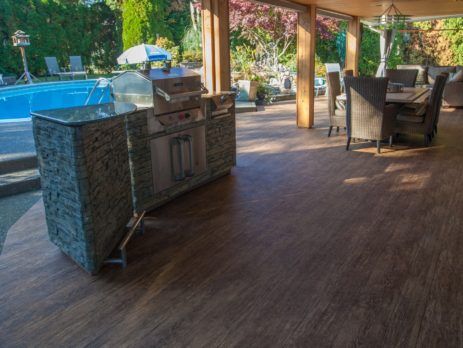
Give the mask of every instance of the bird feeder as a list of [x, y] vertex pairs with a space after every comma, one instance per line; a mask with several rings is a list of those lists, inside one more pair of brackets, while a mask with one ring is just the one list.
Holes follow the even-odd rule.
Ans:
[[24, 32], [20, 30], [17, 30], [12, 37], [13, 45], [13, 46], [17, 47], [21, 47], [30, 46], [30, 36], [28, 35]]
[[24, 72], [21, 76], [16, 82], [16, 84], [25, 79], [27, 84], [33, 84], [33, 79], [37, 79], [34, 75], [29, 72], [28, 67], [25, 49], [28, 46], [30, 46], [30, 41], [29, 36], [24, 32], [20, 30], [17, 30], [12, 37], [13, 45], [15, 47], [19, 47], [21, 54], [23, 62]]

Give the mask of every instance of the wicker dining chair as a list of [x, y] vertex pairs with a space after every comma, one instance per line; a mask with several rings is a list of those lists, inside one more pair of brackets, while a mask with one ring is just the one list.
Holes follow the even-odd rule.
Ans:
[[437, 109], [436, 112], [436, 116], [435, 114], [433, 128], [431, 137], [434, 137], [435, 133], [436, 135], [438, 131], [438, 125], [440, 116], [440, 112], [442, 107], [443, 101], [443, 97], [448, 79], [449, 79], [449, 74], [448, 72], [444, 72], [439, 75], [442, 75], [444, 78], [445, 76], [445, 81], [443, 85], [442, 87], [441, 85], [442, 91], [442, 95], [440, 99], [440, 104]]
[[420, 70], [414, 69], [386, 69], [386, 77], [389, 78], [389, 82], [394, 83], [400, 83], [404, 85], [404, 87], [415, 87], [417, 78], [419, 71]]
[[346, 128], [346, 117], [345, 106], [338, 101], [337, 98], [341, 93], [340, 76], [339, 72], [329, 72], [326, 76], [327, 83], [328, 89], [328, 102], [329, 120], [330, 122], [328, 136], [329, 137], [331, 136], [332, 130], [335, 126], [338, 132], [340, 127]]
[[427, 103], [425, 115], [416, 115], [399, 113], [396, 124], [395, 133], [400, 134], [415, 134], [423, 136], [425, 146], [429, 146], [435, 128], [437, 124], [440, 111], [442, 104], [442, 98], [445, 87], [447, 76], [443, 75], [437, 75], [430, 97]]
[[395, 120], [399, 109], [396, 105], [386, 105], [386, 97], [388, 82], [388, 78], [360, 77], [351, 77], [347, 76], [344, 80], [346, 88], [347, 104], [346, 110], [347, 112], [347, 129], [348, 137], [346, 150], [349, 150], [350, 144], [352, 139], [360, 139], [376, 141], [377, 147], [377, 152], [381, 153], [381, 141], [389, 138], [390, 145], [392, 145], [392, 137], [394, 133]]

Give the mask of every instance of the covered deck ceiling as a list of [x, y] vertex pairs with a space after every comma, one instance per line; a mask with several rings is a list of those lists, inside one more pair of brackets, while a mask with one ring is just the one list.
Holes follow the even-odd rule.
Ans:
[[[391, 5], [392, 0], [327, 0], [294, 0], [289, 2], [305, 5], [314, 5], [319, 8], [360, 17], [366, 18], [380, 15], [383, 12]], [[393, 0], [394, 4], [405, 14], [413, 16], [443, 16], [448, 15], [463, 14], [463, 1], [459, 0]], [[265, 2], [276, 2], [274, 1], [262, 1]]]

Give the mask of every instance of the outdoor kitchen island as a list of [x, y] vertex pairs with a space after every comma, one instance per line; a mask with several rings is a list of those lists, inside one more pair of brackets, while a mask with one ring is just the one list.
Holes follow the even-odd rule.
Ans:
[[152, 210], [182, 194], [229, 173], [236, 161], [235, 108], [234, 93], [228, 92], [206, 95], [201, 89], [195, 93], [183, 92], [182, 103], [190, 103], [189, 108], [175, 109], [178, 105], [168, 105], [171, 109], [166, 113], [160, 113], [155, 101], [151, 106], [121, 102], [39, 112], [33, 115], [34, 135], [37, 149], [48, 229], [50, 240], [88, 272], [96, 274], [113, 250], [120, 250], [121, 241], [127, 238], [127, 225], [135, 213], [141, 219], [145, 211]]

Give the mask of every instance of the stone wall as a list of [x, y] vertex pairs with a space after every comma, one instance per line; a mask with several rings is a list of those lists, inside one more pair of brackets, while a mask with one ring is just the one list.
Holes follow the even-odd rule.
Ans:
[[154, 193], [154, 186], [151, 161], [151, 154], [148, 131], [148, 123], [147, 118], [149, 114], [152, 117], [152, 109], [145, 109], [125, 117], [126, 125], [128, 148], [132, 185], [132, 192], [135, 211], [141, 212], [150, 206]]
[[125, 234], [125, 227], [132, 215], [132, 205], [130, 175], [124, 120], [120, 117], [78, 127], [70, 127], [38, 118], [33, 118], [34, 134], [37, 150], [49, 236], [54, 243], [88, 272], [96, 273], [104, 261]]
[[233, 107], [225, 114], [213, 118], [211, 112], [208, 113], [207, 127], [206, 130], [207, 154], [207, 161], [212, 177], [220, 176], [228, 173], [233, 166], [236, 165], [236, 132], [235, 111]]

